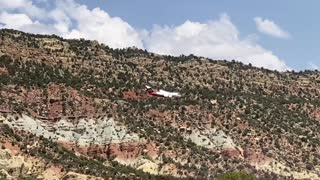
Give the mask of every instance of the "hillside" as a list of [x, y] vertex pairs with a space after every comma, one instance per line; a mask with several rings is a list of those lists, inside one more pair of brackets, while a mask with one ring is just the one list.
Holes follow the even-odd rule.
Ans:
[[[55, 36], [35, 35], [6, 29], [0, 31], [0, 144], [0, 177], [17, 177], [51, 179], [85, 178], [91, 176], [97, 179], [111, 177], [118, 179], [128, 178], [157, 179], [190, 178], [211, 179], [229, 172], [242, 171], [253, 175], [258, 179], [320, 179], [320, 73], [315, 71], [295, 72], [278, 72], [250, 66], [234, 61], [213, 60], [194, 56], [162, 56], [135, 48], [119, 49], [112, 49], [95, 41], [65, 39]], [[182, 98], [160, 98], [147, 96], [145, 85], [181, 92]]]

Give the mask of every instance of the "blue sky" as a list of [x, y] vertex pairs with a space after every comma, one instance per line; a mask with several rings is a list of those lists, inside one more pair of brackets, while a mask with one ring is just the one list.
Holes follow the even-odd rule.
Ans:
[[[130, 0], [117, 1], [107, 0], [98, 0], [90, 1], [82, 0], [81, 2], [92, 8], [96, 7], [100, 7], [104, 9], [112, 15], [121, 17], [132, 25], [138, 28], [151, 28], [153, 24], [158, 24], [179, 25], [188, 19], [194, 21], [204, 22], [216, 18], [222, 13], [227, 13], [230, 17], [232, 21], [238, 28], [242, 37], [254, 33], [259, 34], [259, 44], [266, 48], [271, 50], [277, 55], [286, 60], [287, 64], [294, 69], [301, 69], [310, 68], [310, 62], [320, 66], [320, 47], [318, 44], [320, 40], [320, 23], [317, 23], [320, 16], [320, 1], [312, 0], [308, 1], [290, 0], [270, 0], [266, 1], [240, 0], [239, 1], [229, 0], [220, 1], [206, 0], [197, 1], [193, 0], [178, 0], [174, 1], [170, 0], [155, 1], [145, 0], [134, 1]], [[289, 31], [292, 37], [287, 40], [283, 40], [271, 37], [267, 35], [260, 34], [257, 30], [253, 18], [257, 16], [267, 18], [272, 20], [288, 31]]]
[[[37, 33], [48, 34], [52, 33], [69, 38], [76, 38], [83, 37], [89, 39], [95, 39], [113, 47], [137, 46], [161, 54], [170, 54], [175, 55], [192, 53], [198, 55], [206, 56], [215, 59], [234, 59], [255, 65], [278, 70], [292, 69], [299, 70], [314, 68], [319, 68], [320, 62], [320, 47], [316, 45], [320, 39], [320, 24], [316, 22], [320, 14], [319, 8], [320, 2], [315, 0], [303, 1], [276, 0], [262, 1], [227, 0], [223, 1], [203, 0], [199, 1], [191, 0], [164, 0], [160, 1], [136, 0], [81, 0], [77, 1], [69, 0], [63, 2], [59, 1], [33, 0], [3, 0], [0, 4], [0, 28], [12, 28]], [[11, 23], [12, 18], [23, 25]], [[22, 18], [21, 14], [27, 16]]]

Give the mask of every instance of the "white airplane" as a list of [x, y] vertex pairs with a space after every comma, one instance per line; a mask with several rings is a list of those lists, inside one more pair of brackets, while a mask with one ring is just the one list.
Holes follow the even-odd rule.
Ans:
[[149, 95], [160, 97], [181, 97], [180, 93], [176, 92], [169, 92], [161, 89], [157, 91], [151, 88], [150, 86], [146, 85], [147, 91]]

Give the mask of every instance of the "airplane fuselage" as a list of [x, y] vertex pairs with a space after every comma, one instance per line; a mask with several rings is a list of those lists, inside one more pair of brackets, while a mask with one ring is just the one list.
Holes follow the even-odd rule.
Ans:
[[175, 92], [169, 92], [161, 89], [157, 91], [153, 90], [150, 86], [145, 86], [147, 87], [147, 91], [149, 95], [153, 96], [162, 97], [181, 97], [181, 95], [179, 93]]

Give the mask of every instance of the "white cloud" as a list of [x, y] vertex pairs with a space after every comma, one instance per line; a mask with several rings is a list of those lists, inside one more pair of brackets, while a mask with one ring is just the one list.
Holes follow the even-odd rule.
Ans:
[[1, 0], [0, 3], [0, 11], [2, 10], [9, 11], [13, 10], [17, 10], [21, 13], [22, 12], [29, 16], [36, 17], [40, 19], [43, 19], [45, 16], [46, 12], [42, 9], [33, 4], [34, 3], [30, 0]]
[[23, 14], [17, 14], [19, 13], [14, 14], [10, 14], [6, 12], [4, 12], [0, 14], [0, 22], [4, 24], [3, 28], [7, 28], [18, 29], [24, 26], [29, 25], [33, 23], [32, 21], [27, 15]]
[[[0, 10], [0, 28], [12, 28], [28, 32], [43, 34], [56, 34], [65, 38], [83, 38], [100, 41], [114, 48], [120, 48], [132, 46], [143, 48], [156, 53], [176, 55], [185, 54], [185, 55], [192, 54], [208, 57], [214, 59], [225, 59], [229, 60], [234, 59], [246, 63], [250, 63], [255, 66], [278, 70], [282, 71], [288, 69], [285, 63], [270, 51], [263, 48], [255, 42], [256, 36], [251, 34], [246, 38], [240, 38], [238, 30], [227, 15], [222, 15], [220, 19], [214, 20], [204, 23], [188, 21], [180, 25], [171, 27], [155, 25], [152, 30], [144, 30], [140, 32], [118, 17], [112, 17], [106, 12], [98, 8], [90, 9], [86, 6], [77, 3], [73, 0], [59, 1], [54, 1], [54, 6], [49, 9], [36, 7], [30, 0], [13, 0], [14, 4], [4, 3], [9, 1], [5, 0], [0, 2], [4, 5]], [[41, 18], [37, 16], [32, 15], [33, 13], [21, 7], [21, 2], [27, 2], [34, 7], [35, 11], [47, 11], [46, 16]], [[11, 10], [20, 10], [15, 13]]]
[[[59, 1], [55, 10], [52, 14], [56, 22], [54, 26], [61, 32], [64, 37], [69, 38], [76, 38], [80, 37], [88, 39], [95, 39], [105, 43], [113, 47], [119, 48], [129, 46], [135, 46], [140, 48], [144, 48], [142, 42], [136, 30], [127, 23], [120, 18], [116, 17], [111, 17], [108, 13], [104, 11], [99, 8], [94, 8], [93, 10], [89, 10], [87, 6], [78, 4], [71, 0], [65, 2]], [[71, 21], [75, 22], [73, 25]]]
[[255, 17], [254, 20], [259, 31], [266, 34], [279, 38], [289, 38], [290, 36], [291, 35], [287, 32], [281, 29], [277, 24], [272, 21], [268, 19], [264, 19], [260, 17]]
[[[45, 18], [46, 21], [51, 23], [41, 23], [42, 18], [35, 16], [33, 16], [27, 10], [22, 8], [25, 3], [32, 5], [35, 13], [38, 9], [46, 11], [33, 5], [31, 1], [25, 0], [13, 0], [14, 4], [11, 4], [6, 0], [1, 2], [3, 6], [0, 10], [4, 17], [0, 19], [0, 23], [5, 24], [0, 27], [5, 28], [12, 28], [28, 32], [44, 34], [56, 34], [68, 38], [84, 38], [92, 40], [98, 40], [112, 47], [117, 48], [132, 46], [143, 48], [143, 44], [137, 32], [128, 23], [117, 17], [111, 17], [104, 11], [98, 8], [90, 10], [85, 5], [81, 5], [72, 0], [60, 1], [55, 1], [55, 9], [49, 10]], [[11, 14], [7, 12], [9, 10], [19, 10], [25, 12], [25, 14]], [[15, 22], [14, 19], [19, 20]]]
[[319, 70], [320, 68], [320, 67], [312, 62], [309, 62], [308, 65], [309, 65], [309, 69], [314, 70]]
[[173, 27], [163, 26], [165, 27], [156, 26], [149, 32], [145, 31], [143, 35], [145, 46], [149, 51], [155, 52], [161, 54], [168, 54], [177, 55], [184, 54], [186, 55], [191, 54], [209, 57], [213, 59], [226, 59], [230, 60], [233, 59], [241, 61], [247, 64], [250, 63], [255, 66], [268, 68], [281, 71], [289, 69], [286, 65], [283, 60], [281, 60], [270, 51], [263, 48], [254, 42], [252, 37], [245, 39], [240, 39], [238, 30], [227, 15], [222, 15], [219, 20], [203, 23], [187, 21], [179, 26]]

